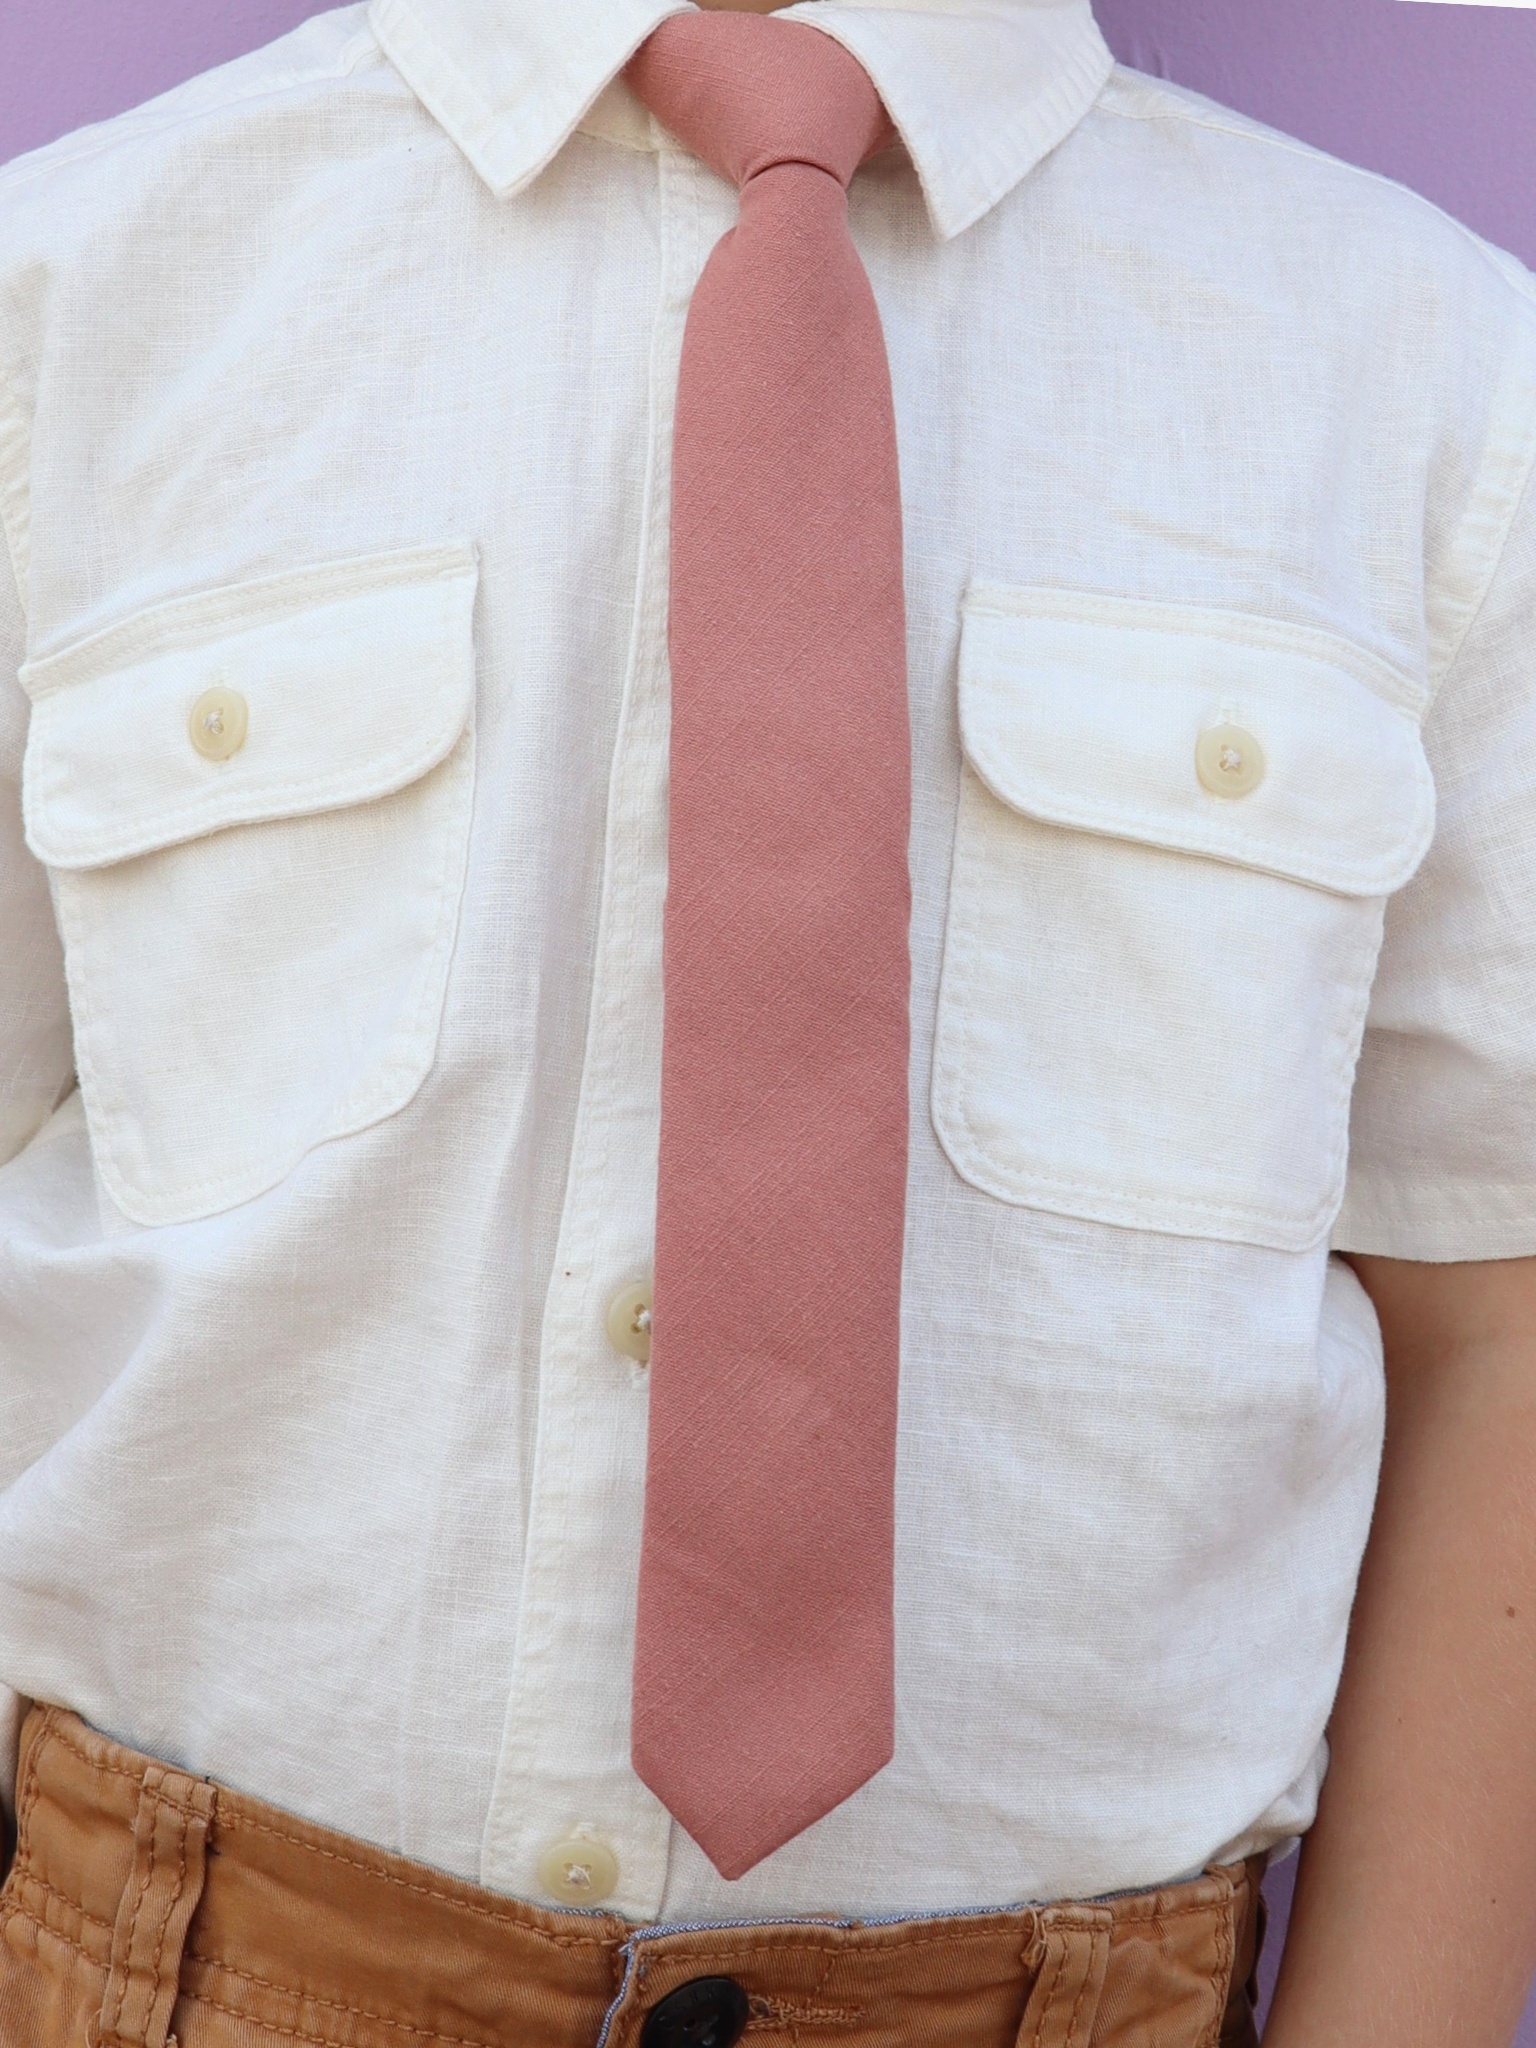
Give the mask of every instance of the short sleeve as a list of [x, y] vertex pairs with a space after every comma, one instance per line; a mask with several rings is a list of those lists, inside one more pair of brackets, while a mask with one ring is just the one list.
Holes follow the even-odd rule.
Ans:
[[0, 1166], [19, 1152], [45, 1122], [70, 1084], [73, 1068], [72, 1039], [62, 956], [45, 871], [24, 845], [20, 776], [30, 707], [17, 677], [24, 650], [24, 618], [9, 555], [0, 539]]
[[1437, 828], [1431, 848], [1415, 878], [1390, 903], [1355, 1087], [1346, 1198], [1333, 1237], [1334, 1248], [1423, 1261], [1476, 1261], [1536, 1254], [1536, 486], [1528, 474], [1491, 581], [1426, 719], [1423, 738], [1437, 788]]

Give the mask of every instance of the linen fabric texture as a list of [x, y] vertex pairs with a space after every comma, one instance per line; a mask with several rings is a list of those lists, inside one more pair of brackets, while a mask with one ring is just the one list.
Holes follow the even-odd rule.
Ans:
[[911, 767], [899, 477], [889, 374], [874, 296], [848, 233], [845, 186], [890, 126], [870, 79], [846, 49], [798, 23], [695, 11], [660, 24], [624, 74], [646, 107], [741, 191], [739, 220], [711, 254], [689, 304], [678, 376], [671, 484], [669, 812], [655, 1292], [631, 1740], [635, 1770], [727, 1878], [736, 1878], [839, 1804], [890, 1760], [894, 1742], [894, 1488], [908, 1116]]
[[426, 2048], [641, 2048], [649, 2015], [687, 1983], [729, 1975], [748, 1997], [750, 2038], [762, 2048], [798, 2048], [809, 2036], [845, 2048], [1180, 2048], [1254, 2048], [1250, 1991], [1262, 1914], [1257, 1862], [1215, 1870], [1186, 1885], [1093, 1902], [871, 1925], [840, 1921], [640, 1929], [606, 1912], [553, 1912], [486, 1892], [129, 1752], [54, 1709], [30, 1718], [23, 1753], [24, 1827], [16, 1862], [0, 1895], [0, 2039], [29, 2047], [242, 2048], [274, 2037], [315, 2048], [395, 2048], [403, 2037]]
[[[1308, 1824], [1380, 1450], [1382, 1356], [1369, 1302], [1330, 1244], [1427, 1260], [1536, 1252], [1536, 304], [1527, 274], [1414, 197], [1111, 60], [1081, 5], [808, 6], [866, 67], [902, 138], [851, 180], [849, 225], [882, 316], [902, 469], [913, 765], [910, 1121], [896, 1501], [896, 1756], [852, 1799], [735, 1884], [722, 1881], [630, 1768], [630, 1686], [649, 1390], [604, 1334], [607, 1303], [651, 1274], [655, 1226], [666, 802], [669, 455], [685, 311], [738, 196], [613, 82], [665, 7], [620, 0], [387, 0], [318, 17], [282, 43], [0, 173], [0, 1093], [0, 1680], [187, 1770], [441, 1870], [537, 1902], [544, 1849], [586, 1824], [617, 1859], [609, 1911], [648, 1921], [945, 1911], [1153, 1886], [1269, 1846]], [[247, 744], [224, 765], [193, 761], [187, 709], [221, 675], [249, 701]], [[1220, 724], [1252, 735], [1266, 772], [1240, 799], [1201, 786], [1196, 751]]]

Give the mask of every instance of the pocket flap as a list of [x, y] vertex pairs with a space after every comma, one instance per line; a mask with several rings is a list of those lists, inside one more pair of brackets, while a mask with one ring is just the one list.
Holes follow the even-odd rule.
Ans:
[[[960, 663], [960, 718], [965, 754], [994, 797], [1037, 820], [1213, 858], [1353, 896], [1386, 895], [1408, 881], [1426, 851], [1434, 830], [1434, 787], [1418, 731], [1425, 694], [1382, 661], [1326, 633], [1238, 615], [1050, 590], [976, 584], [967, 598]], [[1202, 781], [1196, 758], [1201, 738], [1222, 725], [1252, 736], [1262, 751], [1263, 775], [1245, 794], [1214, 794]]]
[[[403, 789], [446, 758], [466, 726], [474, 691], [472, 616], [478, 570], [473, 548], [454, 543], [355, 558], [212, 590], [154, 607], [20, 671], [34, 706], [26, 751], [25, 804], [28, 843], [40, 860], [64, 870], [104, 866], [233, 826], [345, 807]], [[211, 688], [239, 693], [246, 719], [244, 743], [225, 760], [206, 759], [189, 737], [191, 707]]]

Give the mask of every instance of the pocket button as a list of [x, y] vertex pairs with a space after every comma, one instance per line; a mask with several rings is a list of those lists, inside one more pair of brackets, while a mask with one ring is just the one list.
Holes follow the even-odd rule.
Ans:
[[248, 708], [242, 693], [223, 685], [217, 685], [205, 691], [197, 698], [190, 711], [188, 729], [192, 745], [201, 756], [212, 761], [221, 761], [231, 758], [243, 745], [247, 734]]
[[1203, 731], [1198, 738], [1195, 757], [1197, 775], [1202, 785], [1218, 797], [1238, 797], [1248, 794], [1260, 784], [1266, 771], [1263, 749], [1252, 733], [1236, 725], [1222, 724]]

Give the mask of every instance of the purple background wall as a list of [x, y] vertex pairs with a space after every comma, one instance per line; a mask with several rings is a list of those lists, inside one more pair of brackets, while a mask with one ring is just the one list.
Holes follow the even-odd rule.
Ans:
[[[1536, 10], [1388, 0], [1097, 0], [1099, 18], [1118, 56], [1137, 67], [1184, 83], [1336, 153], [1404, 181], [1536, 266]], [[312, 0], [0, 0], [0, 161], [149, 97], [182, 79], [283, 33], [317, 10]], [[1268, 1888], [1282, 1924], [1295, 1860], [1273, 1872]], [[1535, 1999], [1516, 2048], [1536, 2048]], [[1272, 1981], [1279, 1939], [1272, 1942], [1264, 1977]]]

